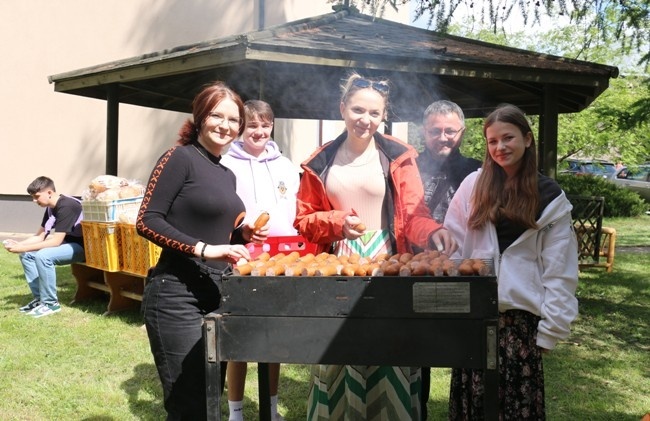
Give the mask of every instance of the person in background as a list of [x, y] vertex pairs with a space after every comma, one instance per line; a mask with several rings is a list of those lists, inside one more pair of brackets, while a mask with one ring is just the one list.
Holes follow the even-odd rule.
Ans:
[[[578, 279], [578, 263], [577, 242], [571, 219], [571, 204], [555, 180], [538, 173], [534, 135], [524, 113], [513, 105], [505, 104], [498, 107], [485, 119], [483, 129], [487, 148], [482, 168], [468, 176], [461, 184], [450, 204], [444, 223], [460, 246], [454, 257], [492, 259], [499, 279], [498, 299], [499, 315], [499, 372], [500, 420], [545, 420], [544, 387], [542, 356], [570, 334], [570, 326], [578, 313], [578, 303], [575, 295]], [[481, 370], [453, 368], [452, 372], [449, 406], [449, 420], [483, 420], [483, 387]]]
[[[318, 252], [333, 250], [338, 255], [355, 253], [372, 258], [381, 253], [404, 253], [412, 250], [411, 245], [453, 252], [455, 245], [445, 229], [431, 218], [423, 199], [422, 185], [415, 161], [417, 153], [412, 147], [393, 137], [380, 134], [377, 130], [386, 117], [389, 104], [389, 83], [385, 80], [371, 80], [354, 73], [342, 85], [340, 110], [346, 129], [339, 137], [318, 149], [302, 164], [303, 172], [297, 199], [297, 217], [294, 225], [307, 240], [318, 245]], [[312, 376], [308, 404], [308, 420], [339, 419], [384, 419], [387, 413], [395, 420], [419, 419], [420, 405], [420, 369], [413, 367], [390, 367], [321, 365], [312, 367]], [[357, 227], [361, 223], [365, 224], [365, 230]]]
[[[240, 140], [234, 141], [221, 162], [235, 173], [237, 180], [237, 193], [244, 203], [247, 215], [243, 222], [253, 223], [259, 214], [265, 211], [269, 213], [269, 237], [294, 236], [298, 234], [293, 225], [296, 213], [296, 198], [299, 182], [298, 168], [287, 158], [282, 155], [277, 144], [271, 138], [274, 120], [274, 114], [269, 104], [259, 100], [249, 100], [244, 103], [245, 114], [244, 129]], [[242, 421], [242, 413], [245, 381], [247, 372], [247, 362], [229, 362], [227, 375], [230, 421]], [[271, 415], [274, 421], [280, 421], [284, 419], [277, 413], [278, 389], [280, 364], [269, 364]]]
[[137, 233], [163, 248], [159, 260], [148, 277], [143, 296], [142, 309], [151, 349], [163, 388], [167, 420], [206, 420], [205, 356], [202, 335], [202, 318], [219, 307], [221, 297], [218, 285], [224, 272], [240, 259], [250, 260], [250, 254], [244, 243], [252, 242], [262, 243], [267, 237], [268, 225], [255, 233], [251, 224], [241, 224], [245, 214], [244, 204], [236, 193], [235, 175], [221, 163], [221, 154], [225, 147], [242, 133], [243, 104], [239, 96], [222, 82], [216, 82], [203, 87], [193, 100], [192, 107], [193, 119], [188, 119], [180, 129], [178, 144], [167, 151], [161, 156], [152, 171], [136, 221]]
[[[416, 160], [423, 184], [424, 194], [424, 199], [431, 213], [431, 217], [442, 223], [451, 200], [463, 179], [472, 172], [480, 168], [481, 162], [473, 158], [465, 157], [461, 154], [460, 149], [465, 129], [465, 122], [463, 110], [455, 103], [447, 100], [439, 100], [430, 104], [424, 112], [423, 119], [423, 132], [425, 144], [425, 149]], [[422, 367], [421, 375], [422, 379], [422, 420], [428, 419], [427, 406], [430, 390], [430, 367]]]
[[465, 130], [465, 123], [464, 114], [461, 108], [453, 102], [445, 100], [439, 100], [430, 104], [424, 112], [423, 123], [423, 131], [425, 143], [425, 151], [419, 155], [416, 161], [423, 183], [425, 201], [431, 212], [431, 216], [439, 222], [443, 222], [450, 201], [463, 179], [472, 172], [480, 168], [481, 164], [479, 160], [463, 156], [460, 150]]
[[85, 258], [81, 221], [83, 217], [82, 208], [79, 199], [57, 193], [53, 180], [44, 176], [40, 176], [30, 183], [27, 190], [37, 205], [45, 209], [41, 225], [35, 234], [21, 241], [5, 240], [4, 245], [8, 251], [19, 254], [24, 273], [33, 298], [30, 302], [19, 308], [19, 311], [36, 318], [52, 315], [60, 311], [61, 307], [58, 300], [56, 276], [56, 265], [66, 265], [76, 262], [83, 262]]

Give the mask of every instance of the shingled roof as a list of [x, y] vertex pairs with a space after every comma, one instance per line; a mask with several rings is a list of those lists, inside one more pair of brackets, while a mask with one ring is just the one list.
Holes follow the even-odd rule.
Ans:
[[278, 118], [338, 119], [339, 84], [351, 69], [370, 77], [386, 77], [392, 82], [392, 121], [419, 121], [423, 109], [435, 99], [451, 99], [460, 105], [468, 117], [482, 116], [501, 102], [515, 103], [529, 114], [542, 114], [551, 87], [552, 109], [560, 113], [578, 112], [586, 107], [609, 86], [609, 79], [618, 76], [618, 69], [614, 67], [521, 50], [439, 33], [343, 10], [338, 12], [292, 22], [262, 30], [180, 47], [50, 76], [56, 91], [107, 100], [111, 88], [118, 102], [190, 113], [192, 99], [201, 85], [214, 80], [224, 80], [245, 99], [262, 98], [271, 104]]

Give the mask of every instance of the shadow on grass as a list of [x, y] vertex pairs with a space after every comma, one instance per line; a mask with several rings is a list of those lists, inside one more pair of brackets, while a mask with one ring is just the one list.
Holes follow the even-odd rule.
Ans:
[[165, 413], [163, 405], [163, 401], [162, 390], [157, 372], [154, 363], [149, 364], [139, 364], [134, 367], [132, 377], [122, 383], [121, 387], [128, 397], [130, 411], [137, 419], [144, 420], [160, 420], [165, 418]]
[[[60, 302], [64, 304], [68, 303], [76, 290], [76, 283], [70, 272], [69, 266], [56, 266], [57, 282], [57, 292]], [[4, 298], [4, 303], [7, 309], [16, 308], [24, 305], [33, 299], [33, 297], [22, 272], [20, 274], [8, 276], [3, 281], [22, 283], [24, 285], [21, 294], [5, 295]]]
[[[279, 411], [286, 421], [301, 420], [305, 420], [307, 413], [307, 403], [309, 388], [309, 366], [300, 364], [282, 364], [280, 374], [280, 380], [278, 398]], [[243, 406], [244, 410], [244, 419], [249, 420], [259, 419], [259, 396], [258, 367], [256, 363], [249, 363], [247, 372], [246, 385], [247, 392], [244, 398]], [[228, 385], [226, 384], [221, 404], [221, 409], [222, 419], [228, 419], [229, 410], [227, 400], [227, 393]]]
[[[650, 338], [647, 334], [650, 317], [650, 290], [647, 276], [645, 269], [641, 275], [638, 271], [624, 270], [619, 269], [611, 273], [599, 273], [589, 272], [581, 275], [580, 283], [577, 293], [579, 304], [580, 319], [577, 327], [584, 325], [591, 328], [592, 332], [587, 332], [588, 337], [594, 334], [602, 338], [606, 337], [615, 339], [615, 346], [624, 347], [650, 349]], [[589, 339], [577, 329], [570, 339], [577, 342]], [[618, 259], [632, 262], [639, 261], [634, 256], [624, 255]], [[650, 255], [644, 254], [641, 261], [648, 259]]]
[[448, 399], [442, 400], [429, 399], [427, 406], [428, 416], [428, 420], [446, 420], [448, 416], [448, 411], [449, 403]]
[[[132, 376], [120, 385], [128, 397], [130, 411], [137, 419], [146, 420], [159, 420], [165, 417], [163, 402], [162, 390], [155, 366], [152, 362], [151, 364], [140, 364], [134, 367]], [[306, 416], [306, 409], [309, 381], [300, 381], [281, 375], [280, 394], [280, 405], [289, 409], [283, 410], [285, 420], [304, 420]], [[253, 400], [248, 396], [244, 396], [244, 419], [258, 419], [259, 409], [258, 401]], [[222, 419], [228, 419], [227, 385], [221, 400], [221, 411]], [[256, 393], [258, 389], [256, 370], [252, 369], [249, 373], [246, 383], [255, 382], [254, 388]], [[295, 399], [298, 395], [303, 399]]]
[[134, 307], [120, 311], [106, 314], [109, 301], [109, 293], [97, 290], [97, 297], [80, 301], [73, 301], [77, 288], [77, 284], [70, 270], [70, 266], [61, 266], [57, 268], [57, 284], [59, 299], [64, 305], [68, 305], [86, 313], [92, 313], [109, 317], [117, 318], [127, 324], [132, 325], [143, 325], [143, 320], [140, 311], [140, 303], [136, 301], [132, 302]]
[[562, 416], [566, 419], [607, 420], [639, 420], [643, 415], [644, 406], [648, 402], [647, 397], [639, 401], [639, 387], [647, 377], [650, 364], [650, 338], [647, 334], [650, 317], [650, 291], [646, 269], [649, 254], [639, 255], [620, 254], [617, 258], [618, 265], [612, 273], [595, 270], [581, 272], [577, 295], [579, 302], [579, 316], [573, 326], [571, 336], [551, 353], [544, 357], [546, 389], [547, 415]]

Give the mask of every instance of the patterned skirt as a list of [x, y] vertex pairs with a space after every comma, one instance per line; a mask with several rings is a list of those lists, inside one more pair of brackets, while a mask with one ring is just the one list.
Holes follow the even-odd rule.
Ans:
[[[420, 420], [420, 392], [421, 386], [420, 369], [410, 367], [313, 365], [311, 371], [312, 376], [308, 402], [308, 420], [313, 421], [339, 420], [352, 421], [367, 421]], [[382, 253], [391, 253], [388, 231], [372, 231], [353, 241], [346, 240], [340, 241], [335, 245], [336, 255], [358, 254], [364, 257], [371, 258]]]
[[[541, 348], [536, 345], [537, 328], [540, 318], [526, 311], [518, 310], [509, 310], [499, 315], [499, 420], [545, 420], [544, 389], [544, 380]], [[462, 369], [452, 369], [449, 406], [449, 420], [484, 420], [483, 403], [484, 390], [482, 370]]]
[[420, 378], [420, 369], [410, 367], [313, 365], [312, 370], [312, 380], [308, 402], [308, 420], [317, 421], [337, 420], [354, 421], [370, 421], [419, 420], [421, 379]]

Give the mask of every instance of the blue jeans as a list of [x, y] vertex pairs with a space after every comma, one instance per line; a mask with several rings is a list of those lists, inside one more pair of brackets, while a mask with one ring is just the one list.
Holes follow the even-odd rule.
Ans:
[[85, 260], [85, 256], [83, 247], [76, 243], [64, 243], [56, 247], [48, 247], [37, 251], [21, 253], [19, 257], [21, 262], [28, 285], [34, 298], [46, 304], [52, 305], [58, 302], [57, 294], [56, 275], [56, 265], [65, 265], [77, 262], [81, 262]]

